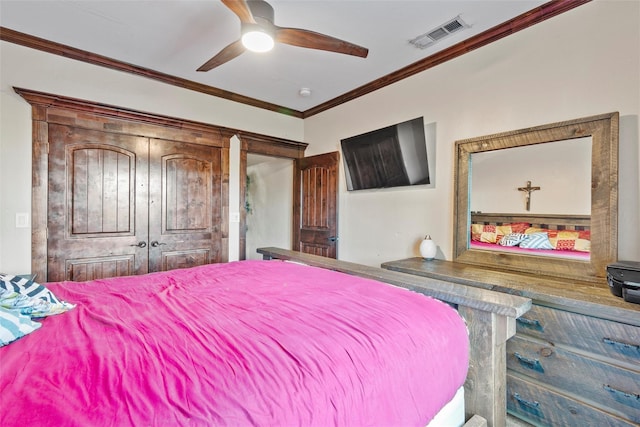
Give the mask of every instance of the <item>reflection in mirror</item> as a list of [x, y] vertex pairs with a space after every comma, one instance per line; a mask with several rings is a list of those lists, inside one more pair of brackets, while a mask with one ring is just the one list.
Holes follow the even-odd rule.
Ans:
[[[471, 154], [472, 173], [470, 179], [470, 203], [472, 227], [469, 234], [469, 248], [520, 253], [531, 255], [588, 260], [590, 256], [589, 222], [591, 210], [591, 155], [592, 137], [587, 137], [548, 143], [523, 146]], [[553, 249], [537, 248], [525, 248], [526, 236], [508, 236], [510, 232], [514, 234], [531, 234], [535, 232], [546, 232]], [[495, 226], [496, 235], [483, 233], [484, 229], [493, 230]], [[521, 225], [517, 228], [508, 226], [514, 222]]]
[[454, 226], [454, 261], [464, 263], [549, 276], [571, 278], [601, 283], [606, 273], [606, 265], [617, 260], [617, 191], [618, 169], [618, 112], [600, 115], [464, 140], [456, 142]]

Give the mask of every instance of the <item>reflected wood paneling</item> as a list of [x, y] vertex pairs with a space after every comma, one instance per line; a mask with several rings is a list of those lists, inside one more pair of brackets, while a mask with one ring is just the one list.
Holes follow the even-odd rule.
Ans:
[[471, 217], [472, 223], [479, 223], [493, 225], [500, 225], [518, 222], [530, 223], [532, 227], [544, 228], [558, 230], [590, 230], [591, 215], [559, 215], [515, 214], [487, 213], [478, 213], [472, 212]]

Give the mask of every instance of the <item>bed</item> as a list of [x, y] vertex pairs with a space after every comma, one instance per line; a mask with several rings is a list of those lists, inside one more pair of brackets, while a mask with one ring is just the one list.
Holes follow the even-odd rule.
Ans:
[[[107, 426], [136, 425], [427, 425], [443, 408], [460, 403], [461, 388], [471, 369], [469, 343], [475, 332], [450, 305], [407, 289], [312, 265], [319, 257], [313, 257], [303, 264], [280, 261], [247, 261], [203, 266], [189, 269], [79, 283], [65, 282], [47, 284], [47, 288], [60, 300], [77, 305], [68, 311], [44, 318], [39, 329], [1, 348], [0, 407], [3, 425]], [[445, 418], [442, 425], [460, 425], [466, 417], [458, 412], [456, 422]], [[514, 310], [527, 311], [524, 298]], [[278, 256], [273, 249], [266, 258]]]
[[589, 261], [591, 248], [590, 215], [562, 215], [486, 213], [471, 212], [471, 225], [469, 245], [470, 249], [486, 250], [527, 255], [569, 259], [583, 261]]

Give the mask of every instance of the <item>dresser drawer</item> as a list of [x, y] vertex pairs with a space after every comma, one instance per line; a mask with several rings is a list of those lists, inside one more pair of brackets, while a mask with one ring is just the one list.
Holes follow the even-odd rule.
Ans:
[[534, 381], [530, 381], [514, 373], [507, 373], [507, 410], [511, 414], [533, 423], [548, 426], [557, 427], [561, 426], [572, 427], [576, 426], [613, 427], [625, 427], [638, 426], [636, 424], [605, 412], [550, 389], [548, 389]]
[[640, 327], [610, 321], [537, 305], [534, 304], [531, 310], [516, 320], [517, 332], [542, 339], [552, 344], [564, 344], [593, 353], [612, 358], [636, 366], [640, 365]]
[[542, 383], [564, 390], [573, 395], [592, 401], [603, 410], [617, 414], [622, 418], [640, 423], [640, 372], [622, 368], [563, 349], [551, 346], [544, 342], [517, 335], [507, 342], [507, 368], [535, 379]]

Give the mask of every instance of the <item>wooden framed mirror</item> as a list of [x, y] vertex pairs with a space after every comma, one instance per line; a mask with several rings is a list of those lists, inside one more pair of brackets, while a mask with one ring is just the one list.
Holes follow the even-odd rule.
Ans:
[[[549, 276], [599, 282], [606, 276], [606, 265], [617, 260], [617, 227], [619, 114], [615, 112], [464, 140], [456, 141], [454, 228], [454, 261], [464, 263]], [[493, 159], [493, 171], [512, 168], [518, 172], [512, 181], [496, 172], [503, 185], [508, 181], [509, 191], [491, 195], [483, 191], [482, 196], [474, 197], [474, 184], [488, 180], [474, 177], [474, 171], [479, 171], [488, 154], [492, 156], [509, 155], [502, 160]], [[546, 181], [546, 185], [541, 185], [525, 176], [527, 170]], [[533, 249], [530, 244], [537, 237], [544, 238], [545, 233], [550, 240]], [[587, 156], [574, 151], [564, 151], [570, 146], [586, 146]], [[484, 200], [482, 209], [477, 209], [471, 204], [474, 198]], [[527, 244], [508, 246], [520, 238], [529, 239]], [[521, 151], [525, 157], [521, 160], [514, 160], [515, 151]], [[572, 169], [572, 176], [565, 176], [560, 172], [564, 169]], [[566, 201], [579, 194], [584, 194], [583, 200]], [[571, 165], [581, 162], [586, 164], [575, 168]], [[503, 198], [511, 198], [510, 204], [505, 204]], [[480, 192], [480, 183], [476, 187]]]

